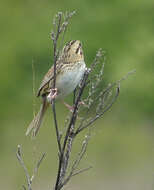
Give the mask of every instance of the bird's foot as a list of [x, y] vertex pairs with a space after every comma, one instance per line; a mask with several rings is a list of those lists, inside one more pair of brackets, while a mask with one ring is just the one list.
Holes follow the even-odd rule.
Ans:
[[48, 102], [52, 103], [52, 102], [57, 96], [57, 88], [53, 88], [51, 89], [50, 90], [50, 91], [47, 97]]

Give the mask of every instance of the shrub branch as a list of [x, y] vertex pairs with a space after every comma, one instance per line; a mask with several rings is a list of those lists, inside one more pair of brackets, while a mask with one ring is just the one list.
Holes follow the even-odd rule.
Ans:
[[[120, 85], [121, 81], [126, 79], [129, 75], [134, 73], [136, 71], [131, 71], [125, 76], [121, 79], [116, 82], [109, 84], [105, 88], [103, 83], [104, 81], [104, 66], [106, 62], [106, 53], [100, 49], [96, 53], [96, 55], [90, 67], [86, 69], [80, 84], [74, 91], [73, 98], [73, 106], [74, 108], [73, 113], [68, 115], [65, 121], [65, 130], [61, 133], [60, 133], [56, 111], [56, 107], [55, 100], [53, 100], [51, 105], [53, 113], [54, 123], [56, 134], [56, 139], [58, 146], [58, 168], [56, 180], [54, 187], [54, 190], [60, 190], [69, 182], [72, 177], [77, 175], [90, 169], [92, 166], [82, 169], [79, 168], [80, 163], [82, 160], [87, 150], [88, 143], [91, 135], [91, 128], [97, 126], [93, 124], [97, 120], [103, 117], [106, 112], [110, 109], [116, 101], [119, 95], [120, 91]], [[53, 19], [53, 30], [51, 33], [51, 37], [53, 44], [53, 52], [54, 74], [53, 91], [56, 86], [56, 66], [57, 60], [63, 44], [64, 38], [68, 25], [70, 22], [71, 18], [75, 13], [76, 11], [63, 13], [59, 11]], [[16, 154], [19, 162], [24, 170], [27, 181], [28, 190], [32, 190], [32, 183], [45, 156], [45, 154], [42, 155], [40, 160], [38, 161], [33, 174], [31, 178], [26, 167], [24, 163], [22, 154], [21, 150], [21, 146], [18, 146], [17, 152]], [[71, 154], [75, 138], [84, 131], [87, 132], [81, 145], [81, 149], [76, 156], [74, 160], [70, 161], [71, 159]], [[80, 106], [81, 99], [83, 100], [85, 106]], [[26, 190], [25, 185], [22, 189]]]

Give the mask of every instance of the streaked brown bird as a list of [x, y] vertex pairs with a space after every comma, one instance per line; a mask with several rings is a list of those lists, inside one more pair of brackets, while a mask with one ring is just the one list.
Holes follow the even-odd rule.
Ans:
[[51, 67], [44, 77], [38, 90], [37, 97], [41, 96], [42, 98], [42, 103], [39, 111], [30, 124], [27, 129], [26, 134], [27, 136], [32, 130], [32, 136], [36, 136], [40, 128], [42, 121], [44, 115], [49, 105], [52, 101], [53, 98], [58, 99], [62, 99], [73, 91], [77, 86], [80, 82], [82, 78], [86, 68], [81, 42], [78, 40], [72, 40], [65, 45], [57, 61], [56, 66], [56, 80], [55, 89], [53, 89], [54, 68], [54, 66]]

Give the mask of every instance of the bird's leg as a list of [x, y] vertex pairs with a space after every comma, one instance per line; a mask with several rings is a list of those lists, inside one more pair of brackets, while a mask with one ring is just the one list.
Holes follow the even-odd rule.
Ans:
[[86, 106], [85, 102], [81, 100], [80, 102], [79, 100], [79, 105], [81, 105]]
[[50, 91], [47, 97], [47, 99], [51, 104], [54, 98], [55, 99], [57, 96], [57, 88], [53, 88], [51, 89], [50, 90]]
[[[72, 106], [63, 101], [62, 102], [70, 111], [71, 112], [73, 113], [74, 109], [74, 105]], [[86, 106], [86, 105], [83, 101], [79, 101], [78, 104], [79, 105], [81, 105]]]
[[74, 106], [72, 106], [63, 101], [62, 102], [70, 111], [71, 112], [73, 113], [74, 109]]

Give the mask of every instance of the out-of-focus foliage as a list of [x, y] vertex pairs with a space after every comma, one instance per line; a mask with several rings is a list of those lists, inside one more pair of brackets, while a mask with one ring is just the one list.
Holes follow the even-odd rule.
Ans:
[[[82, 41], [83, 45], [86, 63], [90, 65], [97, 51], [100, 47], [107, 52], [107, 61], [104, 71], [104, 79], [105, 83], [111, 82], [119, 79], [129, 71], [136, 68], [136, 73], [123, 82], [121, 88], [121, 95], [111, 111], [97, 124], [101, 126], [96, 131], [96, 136], [93, 137], [91, 146], [88, 160], [97, 160], [98, 165], [94, 163], [94, 167], [104, 169], [103, 176], [109, 171], [110, 166], [112, 171], [121, 168], [134, 165], [140, 170], [139, 163], [146, 168], [151, 166], [153, 151], [152, 139], [154, 116], [154, 100], [153, 96], [154, 92], [154, 23], [154, 1], [150, 0], [136, 0], [132, 1], [128, 0], [124, 1], [120, 0], [80, 0], [76, 1], [70, 0], [43, 0], [45, 1], [37, 0], [2, 0], [0, 7], [0, 93], [1, 100], [0, 119], [0, 183], [4, 189], [18, 189], [23, 180], [22, 174], [15, 157], [15, 151], [17, 143], [21, 143], [25, 145], [25, 151], [28, 155], [26, 158], [30, 168], [34, 161], [31, 158], [31, 153], [36, 151], [32, 149], [50, 151], [50, 147], [54, 149], [53, 153], [49, 153], [49, 160], [45, 161], [41, 173], [46, 175], [47, 184], [50, 182], [50, 173], [54, 176], [55, 169], [56, 155], [54, 135], [54, 129], [50, 129], [49, 124], [52, 128], [51, 110], [46, 119], [42, 128], [42, 136], [40, 135], [35, 143], [24, 137], [25, 130], [32, 118], [34, 107], [37, 109], [39, 105], [39, 100], [36, 100], [33, 95], [33, 86], [32, 63], [34, 64], [35, 69], [35, 85], [36, 91], [42, 78], [52, 63], [52, 46], [50, 38], [50, 33], [52, 25], [52, 18], [57, 11], [77, 10], [77, 14], [73, 18], [66, 35], [65, 41], [73, 39], [78, 39]], [[57, 103], [57, 110], [63, 119], [67, 110], [59, 103]], [[100, 173], [94, 169], [90, 177], [93, 175], [93, 172]], [[66, 100], [70, 102], [70, 95]], [[53, 162], [52, 166], [50, 162], [51, 158]], [[51, 137], [54, 139], [51, 143]], [[33, 106], [34, 102], [37, 106]]]

